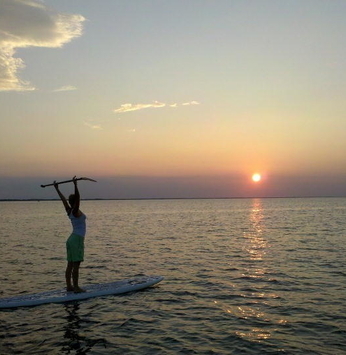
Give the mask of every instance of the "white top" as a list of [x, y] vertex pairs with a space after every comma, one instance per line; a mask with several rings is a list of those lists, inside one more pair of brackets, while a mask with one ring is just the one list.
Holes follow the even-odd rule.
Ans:
[[69, 216], [70, 219], [72, 224], [73, 229], [72, 233], [78, 235], [82, 237], [85, 237], [86, 233], [86, 216], [82, 213], [80, 217], [75, 217], [71, 212]]

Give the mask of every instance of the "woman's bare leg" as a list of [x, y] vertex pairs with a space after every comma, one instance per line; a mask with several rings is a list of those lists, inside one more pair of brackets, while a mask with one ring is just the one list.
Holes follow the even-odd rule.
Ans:
[[79, 286], [78, 281], [79, 283], [79, 273], [80, 261], [76, 262], [73, 262], [72, 276], [73, 284], [73, 289], [75, 293], [85, 292], [85, 290], [81, 289]]
[[66, 285], [66, 286], [67, 291], [73, 291], [74, 289], [73, 285], [72, 284], [72, 276], [73, 266], [73, 262], [68, 261], [65, 273]]

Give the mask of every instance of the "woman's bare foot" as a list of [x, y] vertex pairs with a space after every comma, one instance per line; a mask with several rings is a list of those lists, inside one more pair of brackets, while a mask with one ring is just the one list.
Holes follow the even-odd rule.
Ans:
[[67, 292], [70, 292], [74, 291], [74, 287], [72, 286], [67, 286], [66, 289]]
[[87, 291], [79, 287], [76, 287], [73, 289], [74, 293], [82, 293]]

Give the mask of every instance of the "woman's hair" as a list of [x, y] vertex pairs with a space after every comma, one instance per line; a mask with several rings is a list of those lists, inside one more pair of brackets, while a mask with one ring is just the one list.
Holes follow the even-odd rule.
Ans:
[[69, 197], [69, 203], [71, 208], [73, 208], [75, 201], [75, 195], [73, 194], [72, 193]]

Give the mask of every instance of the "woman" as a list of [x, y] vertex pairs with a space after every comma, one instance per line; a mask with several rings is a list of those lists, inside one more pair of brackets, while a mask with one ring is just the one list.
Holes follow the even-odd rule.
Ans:
[[84, 260], [84, 239], [86, 232], [86, 217], [80, 210], [80, 197], [76, 177], [73, 178], [74, 188], [74, 194], [70, 195], [68, 203], [64, 196], [60, 191], [57, 183], [54, 181], [54, 186], [59, 196], [63, 203], [68, 216], [70, 218], [73, 228], [72, 233], [66, 242], [67, 254], [67, 266], [65, 274], [67, 291], [72, 291], [76, 293], [85, 292], [78, 284], [80, 263]]

